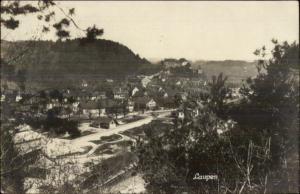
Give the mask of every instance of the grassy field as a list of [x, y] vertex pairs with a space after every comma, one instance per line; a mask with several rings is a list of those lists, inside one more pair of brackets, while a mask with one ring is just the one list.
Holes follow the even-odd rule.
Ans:
[[100, 146], [95, 150], [94, 155], [98, 155], [97, 156], [104, 154], [114, 154], [122, 150], [126, 150], [127, 149], [132, 145], [132, 141], [128, 140], [124, 141], [122, 141], [114, 143], [106, 143]]
[[112, 134], [114, 135], [106, 136], [102, 136], [99, 140], [95, 140], [91, 141], [90, 142], [94, 143], [98, 145], [98, 144], [102, 144], [114, 141], [121, 140], [122, 138], [122, 136], [117, 134]]

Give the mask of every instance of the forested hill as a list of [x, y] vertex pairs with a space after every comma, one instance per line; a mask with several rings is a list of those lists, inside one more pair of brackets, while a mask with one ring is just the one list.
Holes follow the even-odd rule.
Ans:
[[200, 60], [192, 63], [192, 64], [194, 68], [201, 67], [209, 80], [213, 75], [217, 75], [220, 73], [222, 73], [227, 76], [229, 81], [238, 82], [245, 80], [249, 77], [252, 77], [257, 75], [257, 67], [256, 69], [257, 62], [251, 62], [239, 60], [234, 60], [214, 61], [200, 61]]
[[[121, 76], [134, 73], [145, 66], [151, 65], [146, 59], [142, 59], [136, 54], [131, 51], [128, 47], [113, 41], [100, 39], [92, 42], [85, 42], [81, 39], [75, 39], [62, 42], [60, 41], [55, 42], [51, 41], [21, 41], [15, 42], [1, 41], [1, 56], [3, 64], [7, 61], [17, 69], [26, 69], [26, 77], [30, 79], [55, 79], [67, 76], [91, 77], [104, 76], [106, 77]], [[11, 60], [16, 56], [20, 56], [19, 59]]]

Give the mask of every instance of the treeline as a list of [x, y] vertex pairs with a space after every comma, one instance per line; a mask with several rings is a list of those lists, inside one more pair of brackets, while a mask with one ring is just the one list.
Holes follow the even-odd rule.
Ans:
[[[17, 78], [20, 70], [24, 76], [26, 76], [27, 80], [64, 80], [67, 76], [77, 78], [81, 76], [97, 76], [102, 75], [108, 77], [113, 77], [124, 76], [138, 72], [140, 68], [145, 70], [150, 64], [150, 62], [134, 53], [127, 47], [116, 42], [100, 39], [92, 42], [82, 43], [83, 39], [73, 39], [75, 40], [59, 41], [25, 41], [11, 42], [5, 41], [1, 42], [1, 52], [2, 50], [1, 62], [2, 70], [8, 70], [2, 73], [11, 75], [14, 71]], [[15, 56], [20, 56], [21, 59], [11, 60]]]

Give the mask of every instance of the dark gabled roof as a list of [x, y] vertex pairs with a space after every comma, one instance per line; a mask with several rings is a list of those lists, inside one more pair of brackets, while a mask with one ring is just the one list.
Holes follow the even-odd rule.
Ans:
[[90, 94], [93, 96], [107, 95], [106, 94], [106, 92], [104, 91], [94, 91]]
[[137, 97], [133, 99], [134, 103], [141, 104], [145, 104], [152, 100], [152, 98], [146, 97]]
[[105, 91], [102, 91], [98, 92], [98, 95], [106, 95], [106, 92]]
[[114, 95], [118, 94], [121, 95], [119, 94], [128, 95], [128, 92], [126, 91], [118, 91], [113, 93], [115, 94]]
[[113, 118], [109, 117], [101, 117], [97, 119], [96, 122], [103, 123], [109, 123], [114, 120]]
[[116, 106], [120, 103], [119, 102], [115, 100], [109, 99], [101, 99], [103, 100], [98, 100], [97, 102], [99, 106], [99, 107], [104, 108], [108, 108]]
[[167, 89], [163, 90], [168, 94], [168, 96], [172, 97], [170, 96], [176, 96], [174, 95], [181, 93], [177, 90], [171, 89]]
[[82, 102], [80, 103], [80, 107], [84, 109], [98, 109], [99, 107], [98, 103], [94, 101], [89, 101], [87, 102]]
[[114, 93], [123, 93], [128, 92], [128, 89], [124, 87], [115, 87], [112, 89]]
[[133, 96], [137, 97], [141, 97], [145, 95], [146, 92], [144, 90], [140, 90], [140, 88]]

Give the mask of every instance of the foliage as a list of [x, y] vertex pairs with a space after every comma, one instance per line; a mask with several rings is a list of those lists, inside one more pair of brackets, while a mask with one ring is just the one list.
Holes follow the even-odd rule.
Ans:
[[[3, 60], [11, 62], [6, 67], [7, 71], [13, 71], [12, 75], [16, 76], [17, 70], [20, 69], [24, 69], [24, 65], [28, 64], [26, 67], [26, 71], [23, 76], [27, 81], [41, 84], [50, 82], [51, 83], [50, 87], [57, 87], [59, 81], [61, 81], [64, 86], [66, 82], [74, 81], [75, 82], [84, 79], [88, 81], [92, 80], [110, 77], [118, 79], [137, 72], [145, 66], [150, 66], [150, 63], [136, 56], [130, 49], [125, 46], [113, 41], [100, 39], [89, 43], [88, 45], [81, 45], [80, 43], [82, 39], [75, 39], [64, 42], [40, 41], [33, 41], [11, 42], [5, 41], [1, 43], [1, 50], [6, 53], [3, 57]], [[30, 49], [30, 54], [23, 55], [22, 60], [10, 60], [22, 50]], [[14, 70], [8, 70], [13, 66]], [[81, 74], [84, 70], [85, 74]]]
[[1, 123], [1, 192], [5, 191], [8, 193], [20, 193], [20, 194], [24, 193], [24, 186], [23, 184], [25, 176], [25, 167], [23, 163], [22, 157], [19, 153], [19, 151], [14, 144], [13, 137], [13, 126], [7, 123]]
[[[242, 90], [245, 100], [232, 114], [239, 124], [245, 128], [250, 128], [257, 137], [272, 137], [272, 152], [273, 162], [279, 164], [283, 162], [285, 150], [294, 149], [297, 142], [295, 136], [297, 133], [297, 129], [299, 106], [299, 74], [296, 72], [299, 67], [299, 45], [295, 43], [289, 44], [286, 42], [279, 44], [277, 40], [273, 40], [274, 48], [271, 52], [272, 54], [272, 58], [268, 60], [259, 60], [258, 67], [259, 75], [253, 79], [248, 79], [248, 84]], [[266, 55], [266, 50], [264, 46], [261, 50], [257, 50], [255, 53], [263, 57]]]
[[[104, 160], [100, 161], [100, 163], [91, 167], [91, 170], [88, 176], [82, 184], [81, 187], [84, 189], [94, 189], [98, 193], [101, 188], [105, 187], [106, 181], [110, 178], [119, 173], [125, 170], [129, 167], [128, 166], [136, 161], [136, 158], [133, 153], [127, 151], [123, 151], [122, 153]], [[115, 164], [113, 165], [110, 164]]]
[[87, 41], [93, 41], [97, 38], [96, 37], [100, 36], [104, 33], [103, 29], [98, 29], [95, 25], [92, 27], [87, 28], [86, 33]]
[[[72, 23], [77, 29], [81, 30], [72, 18], [75, 12], [74, 8], [69, 9], [67, 13], [52, 0], [40, 0], [36, 2], [30, 2], [15, 0], [11, 1], [1, 1], [1, 6], [0, 10], [1, 16], [0, 23], [3, 28], [10, 30], [14, 30], [18, 28], [22, 22], [21, 20], [28, 15], [36, 14], [38, 20], [43, 21], [43, 25], [41, 33], [48, 33], [51, 29], [55, 29], [58, 40], [63, 40], [70, 37], [68, 28]], [[9, 113], [2, 117], [2, 113], [1, 116], [1, 193], [25, 193], [27, 188], [25, 188], [24, 182], [26, 175], [25, 173], [28, 166], [28, 162], [16, 147], [15, 143], [13, 140], [16, 128], [20, 123], [14, 123], [10, 121], [14, 119], [17, 121], [25, 119], [17, 116], [19, 112], [22, 117], [27, 114], [22, 111], [23, 107], [14, 103], [11, 105], [3, 106], [1, 101], [1, 114], [3, 109], [11, 107], [10, 111], [5, 110], [5, 113]], [[10, 81], [15, 81], [23, 92], [25, 89], [25, 83], [28, 73], [28, 67], [24, 68], [28, 63], [24, 59], [32, 54], [32, 42], [23, 44], [21, 47], [13, 48], [11, 49], [16, 51], [12, 52], [10, 56], [3, 59], [1, 54], [1, 74], [4, 68], [5, 77]], [[61, 120], [54, 117], [46, 119], [45, 126], [53, 130], [58, 130], [57, 126], [53, 126], [61, 122], [63, 130], [67, 130], [71, 135], [76, 136], [80, 135], [79, 131], [77, 128], [78, 123], [69, 121]], [[65, 16], [60, 19], [54, 17], [59, 10]], [[65, 192], [67, 188], [71, 192], [70, 185], [65, 185], [59, 193]], [[94, 39], [103, 34], [96, 33], [92, 38]], [[24, 64], [18, 67], [13, 65], [18, 62]], [[2, 45], [8, 42], [1, 40], [1, 52], [2, 50]], [[8, 99], [7, 102], [14, 102], [16, 99]], [[32, 115], [28, 115], [30, 120], [34, 119]], [[94, 31], [100, 31], [95, 26]], [[32, 156], [29, 156], [29, 160], [32, 160]], [[59, 132], [63, 131], [61, 130], [55, 132]]]
[[[207, 109], [201, 113], [191, 125], [187, 120], [185, 125], [179, 126], [173, 130], [166, 131], [163, 135], [158, 136], [154, 133], [152, 133], [152, 125], [146, 132], [146, 139], [138, 141], [136, 149], [139, 160], [139, 167], [147, 184], [147, 189], [152, 193], [172, 193], [191, 192], [195, 191], [201, 192], [205, 192], [208, 185], [210, 192], [216, 191], [216, 185], [214, 182], [210, 182], [206, 187], [201, 188], [201, 182], [193, 181], [195, 173], [200, 172], [205, 175], [211, 175], [216, 174], [220, 175], [218, 169], [225, 169], [225, 166], [231, 163], [232, 159], [229, 158], [224, 151], [227, 145], [222, 139], [219, 139], [217, 132], [217, 126], [224, 129], [225, 127], [222, 123], [222, 121], [218, 119], [214, 113]], [[225, 179], [226, 177], [221, 177]]]
[[209, 84], [210, 88], [210, 108], [215, 112], [216, 112], [219, 117], [223, 118], [227, 117], [225, 115], [225, 108], [226, 100], [229, 99], [231, 90], [225, 84], [225, 83], [227, 79], [226, 75], [224, 78], [223, 73], [221, 73], [217, 76], [212, 76], [212, 80]]
[[[272, 54], [273, 58], [268, 61], [259, 61], [259, 66], [265, 70], [260, 69], [257, 77], [248, 81], [249, 85], [241, 90], [245, 98], [231, 107], [226, 106], [227, 89], [223, 75], [213, 78], [209, 95], [201, 108], [197, 104], [198, 100], [189, 98], [187, 103], [183, 107], [185, 118], [182, 124], [175, 122], [174, 129], [160, 136], [153, 135], [151, 125], [145, 138], [137, 142], [136, 150], [139, 160], [138, 166], [146, 182], [147, 189], [151, 193], [180, 193], [184, 192], [195, 193], [263, 193], [275, 191], [295, 191], [296, 187], [291, 190], [287, 187], [292, 182], [284, 181], [290, 179], [287, 168], [281, 168], [288, 163], [287, 158], [288, 152], [292, 155], [296, 154], [299, 103], [299, 93], [296, 81], [300, 77], [293, 71], [299, 63], [298, 52], [298, 44], [285, 44], [281, 45], [276, 42]], [[218, 181], [194, 181], [193, 176], [197, 173], [204, 175], [218, 175]], [[233, 118], [236, 122], [231, 121], [223, 117], [224, 113], [230, 113], [229, 117]], [[200, 109], [198, 116], [188, 113]], [[280, 184], [279, 188], [273, 185], [276, 179]]]
[[[240, 90], [244, 97], [241, 103], [231, 109], [230, 113], [234, 119], [238, 122], [241, 128], [247, 137], [252, 139], [257, 145], [262, 145], [265, 139], [270, 138], [271, 143], [270, 148], [271, 161], [269, 166], [271, 169], [272, 179], [278, 179], [279, 184], [283, 192], [295, 189], [289, 186], [294, 181], [298, 181], [290, 178], [294, 173], [292, 169], [296, 167], [294, 158], [298, 151], [298, 138], [297, 136], [299, 128], [299, 71], [299, 44], [295, 43], [290, 44], [286, 42], [280, 43], [276, 40], [272, 40], [274, 47], [271, 52], [272, 58], [268, 60], [265, 59], [267, 52], [265, 47], [255, 51], [255, 54], [261, 57], [257, 66], [259, 74], [256, 78], [247, 80], [247, 84]], [[286, 182], [289, 178], [292, 182]]]
[[[8, 29], [14, 30], [19, 27], [20, 21], [19, 16], [31, 14], [37, 14], [37, 19], [44, 22], [42, 30], [43, 34], [49, 32], [51, 28], [55, 30], [57, 36], [60, 40], [65, 39], [70, 37], [70, 33], [68, 29], [71, 24], [72, 24], [79, 30], [86, 32], [86, 40], [92, 41], [103, 34], [103, 29], [99, 29], [94, 26], [93, 27], [89, 27], [85, 30], [82, 30], [75, 22], [72, 17], [75, 13], [75, 8], [70, 8], [67, 12], [62, 8], [53, 0], [39, 0], [34, 3], [25, 3], [18, 0], [14, 0], [12, 1], [1, 1], [1, 25]], [[61, 12], [64, 17], [59, 20], [55, 17], [57, 12]]]
[[28, 118], [26, 122], [32, 127], [35, 129], [41, 129], [55, 135], [62, 135], [66, 133], [67, 132], [70, 134], [71, 138], [79, 137], [81, 133], [79, 129], [78, 128], [78, 121], [75, 121], [66, 119], [58, 118], [57, 115], [59, 111], [58, 109], [50, 109], [47, 114], [47, 118], [43, 119], [44, 118], [36, 119], [32, 118]]
[[191, 65], [189, 64], [185, 66], [171, 67], [170, 70], [171, 73], [174, 74], [178, 76], [189, 77], [193, 75], [193, 70], [192, 72]]

